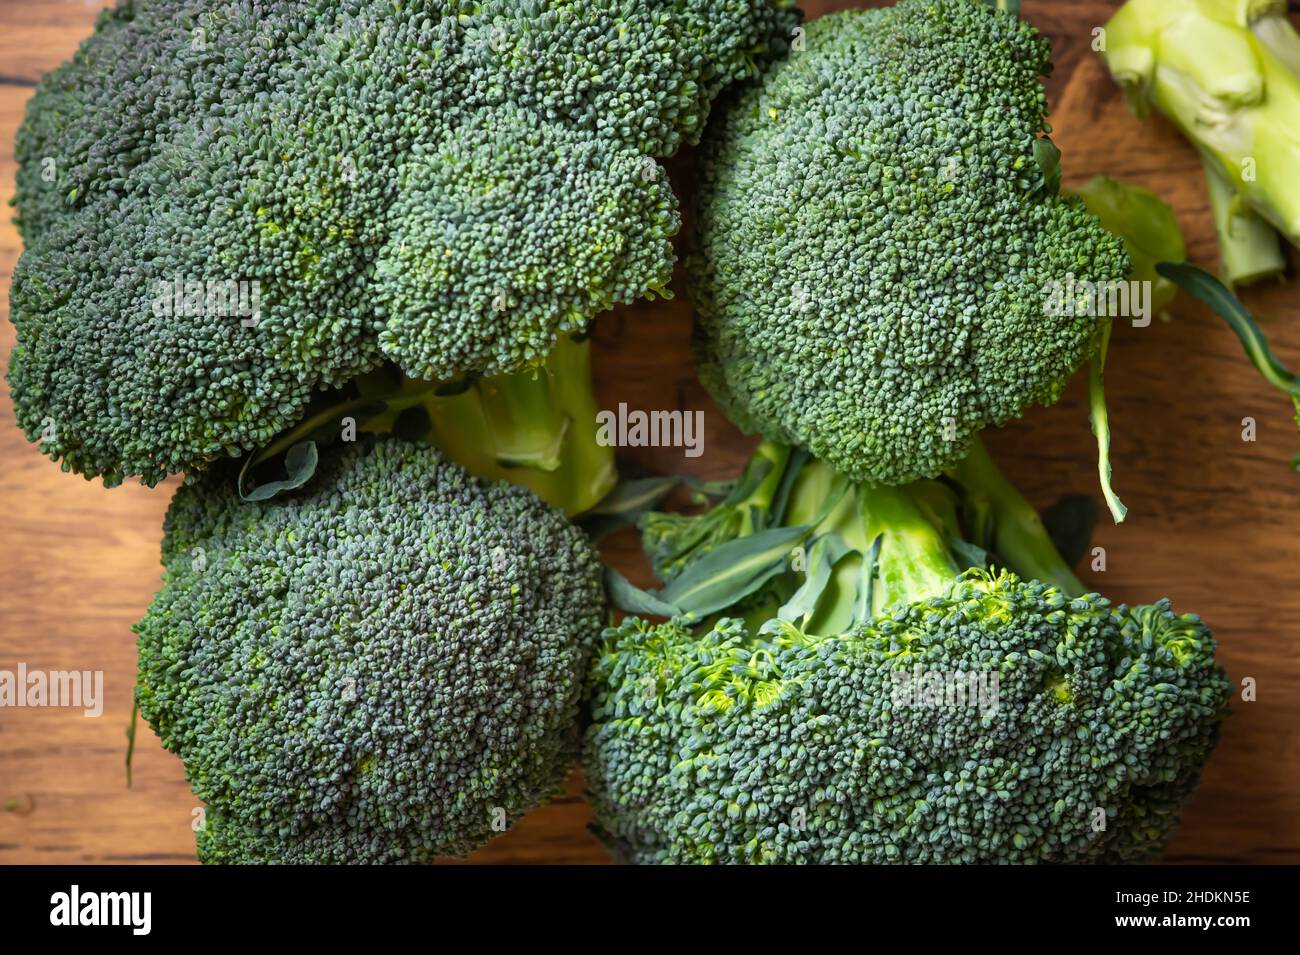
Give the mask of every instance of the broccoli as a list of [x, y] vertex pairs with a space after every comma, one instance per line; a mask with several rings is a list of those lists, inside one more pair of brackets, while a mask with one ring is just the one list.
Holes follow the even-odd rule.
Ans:
[[[1116, 606], [1083, 588], [1050, 542], [1038, 517], [977, 443], [946, 479], [885, 488], [852, 481], [802, 454], [767, 445], [757, 466], [781, 489], [721, 506], [752, 510], [752, 535], [716, 535], [665, 587], [693, 609], [658, 625], [633, 617], [605, 632], [592, 661], [584, 766], [598, 832], [618, 856], [639, 863], [1013, 863], [1134, 862], [1159, 853], [1217, 738], [1230, 690], [1210, 632], [1195, 615], [1175, 615], [1166, 599], [1145, 607]], [[802, 572], [791, 571], [788, 551], [776, 554], [765, 577], [760, 537], [793, 528]]]
[[891, 8], [826, 15], [808, 25], [803, 48], [774, 64], [712, 123], [703, 141], [696, 234], [687, 259], [689, 290], [696, 309], [699, 374], [727, 415], [746, 431], [803, 448], [854, 480], [890, 485], [935, 476], [964, 457], [977, 430], [1007, 421], [1033, 403], [1053, 403], [1081, 362], [1100, 355], [1110, 322], [1106, 315], [1051, 313], [1050, 290], [1076, 279], [1099, 284], [1124, 280], [1130, 264], [1121, 241], [1106, 231], [1078, 198], [1059, 195], [1059, 155], [1048, 139], [1041, 77], [1050, 67], [1049, 46], [1030, 25], [975, 0], [902, 0]]
[[[581, 463], [597, 458], [606, 478], [558, 483], [596, 486], [580, 501], [556, 501], [575, 512], [608, 489], [612, 450], [595, 448], [595, 422], [571, 416], [570, 401], [585, 413], [590, 381], [553, 383], [544, 366], [556, 341], [584, 330], [595, 313], [642, 295], [666, 294], [680, 211], [657, 159], [698, 138], [715, 94], [784, 50], [799, 16], [787, 0], [683, 0], [675, 2], [516, 0], [315, 3], [299, 0], [118, 1], [74, 57], [41, 82], [18, 135], [16, 205], [26, 250], [15, 271], [10, 309], [18, 334], [8, 370], [19, 424], [66, 469], [114, 483], [135, 475], [147, 483], [262, 448], [309, 413], [312, 399], [383, 367], [444, 390], [463, 386], [465, 414], [442, 423], [444, 432], [486, 423], [502, 469], [568, 441]], [[480, 380], [490, 381], [493, 408], [474, 409]]]
[[242, 503], [218, 468], [179, 489], [165, 520], [163, 588], [138, 626], [138, 707], [168, 749], [181, 757], [196, 795], [207, 803], [205, 824], [196, 835], [203, 862], [359, 863], [412, 862], [470, 851], [553, 793], [577, 758], [579, 700], [588, 657], [605, 617], [599, 562], [586, 538], [558, 512], [519, 487], [477, 479], [427, 446], [383, 436], [325, 450], [313, 486], [269, 502]]
[[1219, 244], [1222, 274], [1229, 284], [1244, 284], [1282, 272], [1286, 264], [1277, 240], [1279, 231], [1292, 244], [1300, 243], [1300, 200], [1293, 186], [1293, 173], [1300, 160], [1300, 38], [1287, 19], [1287, 4], [1281, 0], [1129, 0], [1106, 24], [1102, 54], [1115, 80], [1122, 86], [1135, 113], [1144, 117], [1154, 108], [1165, 114], [1201, 153]]

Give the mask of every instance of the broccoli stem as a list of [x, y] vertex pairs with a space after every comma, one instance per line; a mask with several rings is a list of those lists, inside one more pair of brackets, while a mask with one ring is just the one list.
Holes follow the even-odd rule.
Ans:
[[430, 418], [427, 440], [479, 478], [505, 480], [527, 487], [543, 499], [572, 516], [591, 508], [613, 489], [617, 479], [613, 449], [597, 442], [597, 404], [592, 386], [589, 342], [564, 336], [541, 366], [512, 374], [475, 379], [467, 388], [452, 395], [429, 389], [422, 392], [421, 403]]
[[1218, 239], [1222, 275], [1226, 283], [1233, 285], [1247, 284], [1283, 273], [1286, 267], [1286, 260], [1281, 251], [1279, 235], [1273, 226], [1246, 205], [1233, 185], [1223, 174], [1215, 160], [1203, 155], [1202, 161], [1205, 172], [1212, 214]]
[[1097, 443], [1098, 453], [1097, 462], [1099, 482], [1109, 510], [1115, 523], [1122, 523], [1126, 517], [1127, 509], [1113, 488], [1110, 455], [1111, 439], [1104, 384], [1104, 368], [1112, 325], [1108, 320], [1102, 330], [1099, 348], [1089, 362], [1089, 397], [1091, 424]]
[[724, 501], [724, 507], [731, 504], [738, 513], [737, 533], [741, 536], [755, 533], [768, 525], [773, 509], [777, 504], [777, 497], [785, 481], [792, 450], [789, 446], [770, 441], [763, 441], [754, 452], [737, 485], [737, 489], [743, 489], [753, 485], [753, 490], [741, 499]]
[[811, 526], [810, 545], [806, 545], [805, 574], [814, 572], [812, 565], [818, 557], [817, 547], [826, 548], [831, 541], [836, 541], [844, 552], [831, 566], [812, 610], [803, 620], [802, 630], [810, 634], [828, 634], [845, 632], [871, 615], [879, 606], [879, 588], [873, 586], [872, 605], [866, 606], [862, 588], [871, 581], [864, 580], [866, 559], [873, 542], [864, 523], [864, 515], [855, 486], [823, 462], [809, 459], [801, 468], [793, 484], [783, 523], [788, 526]]
[[[816, 525], [818, 533], [831, 532], [841, 533], [848, 542], [856, 546], [869, 544], [859, 525], [859, 516], [853, 504], [853, 494], [840, 496], [837, 492], [841, 485], [846, 485], [849, 480], [822, 461], [807, 459], [800, 467], [793, 484], [781, 523], [788, 525]], [[828, 502], [832, 502], [831, 510], [827, 510]]]
[[1300, 142], [1293, 132], [1300, 95], [1300, 39], [1288, 20], [1285, 0], [1190, 2], [1186, 0], [1128, 0], [1106, 26], [1106, 47], [1102, 55], [1140, 117], [1155, 108], [1164, 113], [1199, 150], [1250, 209], [1250, 215], [1265, 220], [1293, 245], [1300, 241], [1300, 194], [1293, 186], [1293, 171], [1300, 156]]
[[[963, 570], [953, 558], [946, 530], [930, 517], [920, 492], [926, 481], [896, 487], [853, 484], [825, 464], [816, 460], [806, 463], [794, 484], [784, 522], [786, 526], [812, 525], [809, 540], [835, 540], [845, 552], [834, 565], [803, 628], [807, 633], [838, 633], [895, 603], [917, 600], [943, 593]], [[880, 547], [872, 565], [869, 557], [878, 539]], [[851, 493], [838, 493], [843, 486]], [[865, 603], [869, 587], [870, 604]]]
[[912, 485], [899, 487], [857, 487], [857, 498], [862, 516], [862, 527], [867, 539], [880, 539], [880, 549], [876, 561], [876, 577], [872, 603], [874, 609], [882, 609], [900, 603], [910, 603], [945, 593], [964, 569], [953, 558], [947, 536], [926, 514]]
[[[489, 480], [504, 480], [526, 487], [571, 517], [591, 508], [609, 493], [617, 482], [613, 448], [598, 443], [597, 407], [592, 384], [588, 341], [566, 337], [560, 339], [541, 366], [506, 375], [467, 379], [448, 383], [407, 378], [391, 366], [383, 366], [353, 381], [346, 389], [322, 401], [319, 408], [250, 459], [252, 468], [307, 440], [334, 441], [343, 432], [344, 419], [353, 418], [358, 430], [379, 434], [397, 432], [410, 439], [428, 441], [475, 476]], [[420, 408], [417, 423], [409, 427], [407, 413]]]
[[1038, 513], [998, 468], [981, 440], [977, 437], [972, 443], [970, 455], [951, 472], [952, 478], [962, 485], [971, 503], [987, 509], [992, 518], [992, 544], [996, 553], [1012, 571], [1023, 579], [1036, 579], [1053, 585], [1074, 598], [1087, 592], [1053, 544]]
[[614, 603], [627, 611], [677, 617], [709, 625], [721, 616], [740, 616], [756, 629], [787, 625], [809, 635], [846, 633], [892, 607], [943, 595], [966, 571], [1005, 568], [1025, 580], [1038, 580], [1072, 598], [1087, 592], [1054, 546], [1038, 514], [997, 468], [978, 439], [967, 457], [942, 480], [921, 480], [899, 486], [860, 484], [800, 451], [767, 441], [760, 445], [730, 499], [703, 513], [689, 516], [654, 514], [643, 525], [643, 544], [666, 585], [659, 591], [642, 591], [620, 577], [612, 591]]
[[1293, 75], [1300, 76], [1300, 39], [1288, 18], [1287, 4], [1282, 0], [1257, 0], [1254, 4], [1247, 5], [1250, 29], [1256, 40], [1276, 57]]

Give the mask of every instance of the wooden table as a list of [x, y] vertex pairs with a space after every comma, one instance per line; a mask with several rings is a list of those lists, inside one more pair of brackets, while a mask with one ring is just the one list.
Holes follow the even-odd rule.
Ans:
[[[1171, 322], [1136, 328], [1117, 323], [1107, 369], [1118, 489], [1131, 510], [1125, 526], [1100, 525], [1094, 540], [1107, 551], [1107, 572], [1083, 578], [1118, 601], [1138, 603], [1168, 594], [1179, 610], [1196, 610], [1215, 629], [1229, 674], [1258, 681], [1258, 703], [1238, 703], [1168, 854], [1170, 862], [1300, 862], [1300, 590], [1300, 480], [1287, 465], [1300, 444], [1285, 399], [1262, 385], [1227, 328], [1183, 298]], [[0, 406], [0, 551], [6, 566], [0, 589], [0, 668], [95, 669], [105, 673], [106, 705], [98, 720], [67, 709], [0, 709], [0, 862], [192, 862], [194, 799], [175, 759], [142, 723], [130, 789], [123, 766], [135, 657], [132, 627], [159, 584], [158, 541], [171, 486], [106, 489], [62, 472], [30, 447], [15, 426], [6, 391]], [[1197, 156], [1165, 121], [1135, 121], [1088, 44], [1115, 4], [1096, 0], [1066, 4], [1027, 0], [1023, 14], [1053, 39], [1057, 66], [1049, 84], [1055, 140], [1063, 151], [1067, 187], [1102, 171], [1156, 188], [1176, 209], [1193, 260], [1212, 268], [1217, 254]], [[642, 303], [601, 317], [596, 332], [599, 391], [603, 407], [706, 408], [706, 455], [689, 460], [673, 449], [627, 449], [619, 459], [627, 474], [691, 471], [713, 479], [734, 475], [752, 445], [718, 414], [693, 376], [688, 353], [690, 309], [681, 296], [669, 303]], [[35, 81], [71, 53], [90, 29], [97, 1], [5, 0], [0, 7], [0, 201], [13, 194], [12, 139]], [[988, 439], [1009, 473], [1041, 507], [1070, 492], [1097, 494], [1093, 452], [1082, 385], [1077, 380], [1059, 405], [1031, 413]], [[484, 862], [606, 862], [609, 856], [585, 828], [589, 817], [576, 773], [564, 799], [536, 811], [470, 859]], [[1300, 366], [1300, 305], [1291, 286], [1250, 289], [1246, 302], [1266, 317], [1282, 359]], [[0, 222], [0, 310], [7, 316], [7, 285], [21, 246], [13, 226]], [[632, 540], [614, 542], [609, 553], [628, 573], [649, 582]], [[678, 186], [690, 183], [690, 156], [671, 163]], [[14, 337], [7, 320], [0, 329], [0, 348], [7, 357]], [[1244, 417], [1258, 422], [1258, 441], [1242, 441]], [[814, 13], [852, 4], [808, 2]]]

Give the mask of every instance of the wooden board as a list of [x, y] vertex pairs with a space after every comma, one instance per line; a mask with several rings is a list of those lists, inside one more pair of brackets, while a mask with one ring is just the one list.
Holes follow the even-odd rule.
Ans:
[[[1124, 527], [1101, 526], [1095, 539], [1108, 553], [1105, 573], [1084, 573], [1085, 580], [1119, 601], [1134, 603], [1169, 595], [1180, 610], [1197, 610], [1214, 629], [1231, 676], [1258, 680], [1259, 702], [1238, 704], [1167, 856], [1171, 861], [1300, 862], [1300, 591], [1300, 480], [1287, 465], [1300, 446], [1286, 400], [1262, 386], [1229, 330], [1183, 299], [1172, 321], [1140, 329], [1117, 325], [1108, 366], [1117, 485], [1131, 511]], [[107, 705], [98, 720], [64, 709], [0, 709], [0, 807], [0, 862], [191, 862], [194, 857], [191, 818], [196, 806], [179, 764], [142, 724], [132, 789], [125, 786], [123, 762], [135, 657], [131, 629], [159, 584], [158, 541], [169, 490], [126, 486], [109, 491], [60, 471], [28, 445], [15, 426], [6, 391], [0, 402], [0, 550], [0, 667], [104, 670]], [[1195, 261], [1212, 268], [1217, 254], [1196, 155], [1164, 121], [1137, 122], [1089, 48], [1092, 29], [1104, 23], [1115, 4], [1094, 0], [1066, 4], [1027, 0], [1023, 14], [1054, 40], [1057, 68], [1048, 85], [1068, 186], [1102, 172], [1148, 184], [1174, 205]], [[604, 407], [706, 409], [706, 454], [692, 460], [671, 449], [628, 449], [620, 458], [625, 474], [695, 473], [715, 479], [734, 475], [752, 444], [720, 417], [693, 376], [689, 358], [690, 309], [680, 296], [671, 303], [641, 303], [601, 318], [596, 329], [599, 392]], [[13, 135], [37, 77], [67, 57], [90, 29], [97, 4], [73, 0], [6, 0], [0, 7], [0, 201], [13, 194]], [[1040, 507], [1068, 492], [1096, 494], [1096, 476], [1084, 395], [1077, 381], [1063, 400], [989, 437], [1007, 471]], [[589, 817], [576, 773], [565, 799], [536, 811], [471, 858], [483, 862], [606, 862], [609, 857], [585, 829]], [[1247, 303], [1266, 316], [1283, 360], [1300, 365], [1300, 305], [1290, 284], [1249, 291]], [[0, 222], [0, 307], [7, 319], [7, 287], [21, 244], [12, 225]], [[610, 551], [627, 572], [648, 583], [633, 541], [623, 538]], [[678, 187], [690, 184], [690, 156], [671, 164]], [[1258, 421], [1258, 441], [1242, 442], [1244, 417]], [[3, 322], [0, 347], [6, 357], [13, 343], [13, 327]], [[804, 7], [817, 13], [851, 4], [811, 2]]]

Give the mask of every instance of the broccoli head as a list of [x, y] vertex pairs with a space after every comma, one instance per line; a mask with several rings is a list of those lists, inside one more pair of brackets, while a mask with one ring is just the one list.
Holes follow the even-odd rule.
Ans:
[[[1175, 616], [1164, 602], [1141, 608], [1114, 608], [1097, 596], [1073, 600], [1054, 588], [1006, 575], [965, 577], [940, 596], [904, 606], [842, 636], [812, 636], [789, 624], [764, 633], [728, 617], [698, 636], [674, 622], [653, 626], [634, 618], [606, 634], [597, 652], [586, 770], [600, 833], [618, 853], [636, 862], [909, 863], [1128, 862], [1158, 853], [1215, 740], [1214, 728], [1228, 687], [1212, 659], [1213, 640], [1195, 617]], [[958, 706], [924, 701], [924, 674], [997, 678], [995, 695]]]
[[[971, 456], [944, 479], [888, 488], [851, 483], [812, 460], [766, 450], [762, 458], [782, 476], [778, 492], [720, 506], [751, 509], [754, 531], [701, 544], [663, 524], [656, 542], [662, 557], [675, 541], [695, 549], [661, 593], [660, 611], [678, 615], [658, 626], [633, 616], [604, 634], [592, 662], [584, 766], [598, 832], [620, 856], [642, 863], [1058, 863], [1138, 861], [1160, 852], [1215, 743], [1230, 691], [1210, 632], [1195, 615], [1175, 615], [1166, 599], [1143, 607], [1116, 606], [1081, 585], [1052, 545], [1037, 514], [999, 473], [977, 441]], [[795, 531], [794, 543], [768, 549], [763, 540], [783, 531]]]
[[688, 0], [681, 2], [514, 0], [390, 2], [295, 0], [118, 0], [71, 61], [44, 78], [17, 138], [19, 220], [27, 247], [14, 276], [10, 310], [19, 335], [8, 370], [20, 426], [67, 469], [115, 483], [135, 474], [148, 482], [262, 447], [304, 415], [313, 396], [387, 364], [421, 381], [534, 373], [559, 337], [583, 330], [594, 313], [666, 287], [680, 212], [657, 160], [699, 136], [713, 96], [783, 48], [798, 15], [785, 0]]
[[854, 480], [893, 484], [936, 475], [963, 458], [977, 430], [1012, 418], [1030, 404], [1055, 402], [1075, 368], [1100, 349], [1105, 316], [1051, 314], [1050, 290], [1073, 279], [1097, 283], [1123, 280], [1130, 266], [1123, 247], [1076, 198], [1058, 194], [1059, 155], [1047, 139], [1041, 76], [1050, 69], [1049, 46], [1029, 24], [976, 0], [903, 0], [891, 8], [826, 15], [808, 25], [803, 42], [732, 103], [704, 137], [698, 200], [698, 229], [686, 264], [696, 311], [700, 375], [729, 416], [745, 430], [803, 448]]
[[328, 449], [310, 489], [266, 503], [242, 503], [216, 471], [179, 489], [165, 521], [163, 588], [138, 626], [138, 707], [167, 748], [181, 757], [195, 792], [209, 807], [196, 841], [204, 862], [415, 862], [470, 851], [553, 793], [577, 757], [578, 709], [585, 667], [605, 615], [598, 560], [584, 536], [558, 512], [519, 487], [475, 479], [433, 449], [389, 437]]

